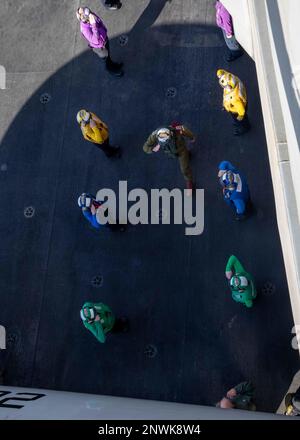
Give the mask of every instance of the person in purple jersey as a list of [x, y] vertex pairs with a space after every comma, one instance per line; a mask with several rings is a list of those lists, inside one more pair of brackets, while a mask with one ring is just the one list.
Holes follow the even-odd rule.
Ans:
[[122, 63], [113, 62], [110, 56], [109, 40], [107, 34], [107, 30], [102, 20], [94, 13], [87, 7], [79, 7], [76, 12], [76, 16], [80, 23], [80, 30], [82, 35], [87, 41], [89, 46], [99, 57], [105, 61], [106, 67], [109, 73], [118, 77], [123, 76]]
[[232, 18], [227, 9], [222, 5], [221, 1], [217, 1], [215, 6], [216, 8], [216, 20], [217, 26], [221, 28], [223, 33], [224, 38], [229, 52], [226, 57], [226, 61], [233, 61], [243, 55], [243, 51], [241, 47], [235, 37], [233, 25]]

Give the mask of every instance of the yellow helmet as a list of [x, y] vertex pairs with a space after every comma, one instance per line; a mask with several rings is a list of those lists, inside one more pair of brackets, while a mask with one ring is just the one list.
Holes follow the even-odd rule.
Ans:
[[222, 77], [220, 76], [223, 76], [226, 72], [226, 71], [222, 69], [218, 69], [217, 72], [217, 77], [220, 78]]
[[83, 122], [87, 123], [89, 121], [90, 117], [91, 116], [89, 112], [83, 109], [77, 113], [76, 119], [77, 117], [77, 121], [80, 125]]

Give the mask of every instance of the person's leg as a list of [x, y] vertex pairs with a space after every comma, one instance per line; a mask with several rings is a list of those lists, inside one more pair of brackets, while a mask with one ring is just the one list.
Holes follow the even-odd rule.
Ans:
[[227, 37], [226, 32], [223, 30], [222, 29], [225, 42], [229, 51], [228, 56], [226, 56], [226, 61], [232, 61], [238, 58], [244, 54], [242, 53], [244, 53], [242, 48], [237, 41], [234, 35], [231, 38]]
[[193, 180], [192, 171], [190, 165], [190, 156], [189, 152], [186, 147], [179, 153], [178, 158], [179, 162], [181, 171], [186, 181], [191, 181]]
[[237, 136], [245, 134], [246, 132], [250, 130], [250, 125], [247, 114], [246, 113], [244, 117], [241, 121], [237, 119], [237, 115], [231, 112], [230, 113], [233, 119], [234, 131], [234, 135]]
[[111, 146], [109, 142], [109, 137], [104, 143], [100, 144], [95, 144], [98, 148], [102, 150], [108, 158], [115, 157], [119, 158], [121, 156], [121, 152], [120, 147], [115, 147]]
[[117, 63], [113, 61], [112, 60], [110, 54], [110, 48], [109, 41], [108, 39], [105, 46], [105, 50], [106, 49], [108, 54], [106, 58], [105, 59], [106, 65], [106, 69], [111, 73], [117, 76], [122, 76], [124, 72], [122, 70], [123, 63]]
[[110, 56], [109, 42], [108, 39], [104, 48], [94, 48], [92, 49], [93, 51], [105, 64], [107, 71], [116, 76], [122, 76], [123, 74], [122, 67], [122, 63], [117, 63], [113, 62]]
[[236, 126], [234, 134], [237, 135], [242, 135], [249, 131], [250, 129], [250, 125], [247, 114], [241, 121], [236, 120]]
[[190, 196], [192, 195], [193, 183], [192, 168], [191, 170], [190, 163], [190, 153], [187, 149], [186, 146], [178, 155], [179, 165], [180, 163], [180, 168], [185, 180], [186, 180], [186, 189], [188, 190], [187, 195]]

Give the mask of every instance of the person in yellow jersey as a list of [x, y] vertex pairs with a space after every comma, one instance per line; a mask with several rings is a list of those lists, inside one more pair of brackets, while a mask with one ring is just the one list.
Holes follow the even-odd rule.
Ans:
[[247, 114], [247, 99], [246, 90], [244, 85], [239, 78], [231, 73], [226, 71], [222, 69], [218, 69], [217, 74], [218, 79], [219, 77], [219, 83], [223, 89], [223, 107], [226, 111], [230, 113], [233, 119], [234, 123], [234, 135], [238, 136], [244, 134], [250, 129], [250, 125]]
[[109, 131], [107, 125], [102, 121], [93, 113], [89, 111], [82, 109], [77, 114], [77, 122], [79, 123], [84, 139], [93, 143], [104, 152], [107, 157], [121, 157], [121, 151], [120, 147], [115, 147], [110, 145], [109, 140]]
[[295, 416], [300, 417], [300, 385], [297, 390], [293, 393], [288, 393], [285, 397], [285, 404], [286, 408], [284, 414], [288, 416]]

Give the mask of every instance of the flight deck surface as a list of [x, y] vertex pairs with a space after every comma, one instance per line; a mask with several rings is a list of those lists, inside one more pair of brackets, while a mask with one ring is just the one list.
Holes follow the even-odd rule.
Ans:
[[[229, 388], [244, 380], [252, 380], [256, 387], [257, 409], [275, 412], [299, 365], [298, 354], [291, 346], [293, 321], [277, 223], [255, 64], [246, 54], [231, 64], [224, 61], [225, 45], [221, 31], [215, 25], [214, 0], [124, 1], [120, 11], [106, 11], [98, 0], [88, 5], [103, 18], [109, 31], [112, 59], [124, 62], [125, 77], [115, 78], [107, 73], [102, 62], [89, 50], [81, 37], [75, 11], [79, 4], [68, 0], [25, 1], [7, 2], [2, 8], [1, 63], [7, 70], [6, 89], [0, 91], [1, 135], [0, 167], [1, 193], [0, 225], [1, 231], [1, 299], [0, 322], [7, 330], [7, 350], [0, 350], [0, 365], [4, 370], [4, 384], [209, 405], [214, 405]], [[184, 188], [184, 182], [177, 162], [161, 154], [148, 156], [141, 149], [152, 130], [175, 120], [185, 124], [198, 136], [191, 146], [193, 171], [197, 187], [205, 190], [205, 231], [199, 236], [185, 236], [184, 225], [130, 225], [124, 233], [92, 230], [77, 207], [77, 198], [83, 192], [95, 193], [102, 188], [118, 189], [119, 180], [128, 181], [128, 189]], [[230, 116], [222, 111], [222, 92], [215, 73], [219, 67], [230, 70], [243, 80], [247, 89], [252, 130], [241, 137], [233, 137]], [[236, 222], [230, 209], [224, 203], [217, 177], [217, 166], [223, 160], [229, 160], [247, 176], [256, 213], [244, 222]], [[111, 334], [102, 345], [84, 328], [79, 315], [80, 307], [88, 300], [108, 304], [116, 314], [130, 318], [130, 331], [125, 334]], [[99, 150], [83, 139], [75, 115], [82, 107], [92, 110], [109, 125], [111, 143], [122, 146], [122, 159], [110, 160]], [[252, 309], [233, 302], [224, 272], [230, 254], [236, 255], [255, 279], [259, 294]]]

